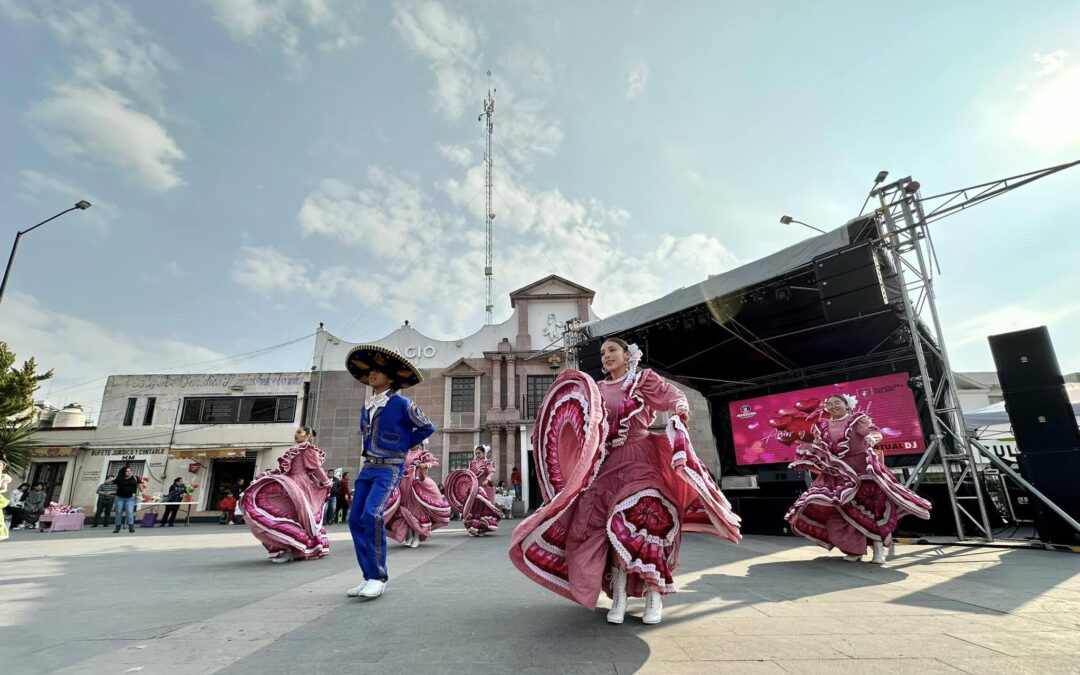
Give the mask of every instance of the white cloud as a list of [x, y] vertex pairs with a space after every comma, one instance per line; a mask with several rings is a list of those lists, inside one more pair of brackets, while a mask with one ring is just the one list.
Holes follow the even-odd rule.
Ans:
[[317, 269], [306, 260], [293, 258], [271, 246], [259, 247], [244, 246], [235, 259], [231, 276], [236, 283], [269, 298], [276, 298], [291, 294], [305, 295], [316, 301], [320, 307], [331, 308], [340, 303], [352, 304], [372, 297], [377, 287], [373, 280], [358, 277], [354, 269], [338, 266]]
[[429, 200], [415, 182], [385, 173], [376, 167], [368, 170], [369, 187], [357, 188], [343, 181], [332, 179], [323, 180], [317, 189], [306, 198], [298, 216], [302, 232], [306, 235], [320, 235], [333, 237], [348, 245], [359, 245], [379, 257], [408, 260], [419, 254], [422, 249], [443, 231], [442, 217], [429, 205]]
[[1044, 66], [1037, 81], [1019, 97], [1019, 109], [1012, 115], [1014, 135], [1022, 142], [1044, 147], [1060, 150], [1070, 146], [1080, 145], [1080, 126], [1077, 122], [1080, 117], [1080, 65], [1065, 68], [1062, 62], [1051, 68]]
[[49, 149], [58, 156], [94, 164], [112, 164], [142, 185], [156, 191], [167, 191], [183, 184], [176, 165], [186, 157], [169, 133], [154, 119], [134, 108], [132, 102], [117, 91], [104, 87], [77, 87], [72, 84], [54, 87], [53, 95], [36, 105], [30, 112], [30, 120]]
[[704, 234], [696, 233], [684, 237], [664, 236], [651, 258], [659, 265], [668, 265], [673, 264], [685, 267], [705, 276], [718, 273], [737, 266], [742, 263], [719, 240]]
[[649, 78], [649, 67], [647, 63], [643, 62], [630, 71], [628, 78], [628, 87], [626, 95], [627, 99], [634, 99], [644, 94]]
[[958, 322], [945, 330], [950, 346], [960, 347], [977, 342], [984, 342], [989, 335], [997, 334], [1030, 328], [1044, 325], [1052, 327], [1080, 313], [1080, 302], [1055, 308], [1011, 304], [988, 311]]
[[469, 148], [459, 145], [455, 145], [438, 143], [437, 146], [441, 154], [447, 159], [460, 166], [469, 166], [473, 160], [473, 153]]
[[179, 341], [149, 337], [136, 337], [138, 333], [110, 329], [83, 318], [51, 310], [35, 297], [18, 293], [10, 293], [4, 297], [4, 311], [0, 313], [0, 332], [21, 361], [34, 356], [41, 371], [55, 370], [55, 376], [35, 396], [43, 399], [47, 391], [52, 391], [50, 398], [54, 404], [77, 402], [93, 410], [95, 417], [100, 411], [105, 375], [159, 372], [185, 364], [221, 359], [222, 355], [214, 350]]
[[165, 269], [172, 277], [181, 278], [189, 276], [187, 271], [176, 260], [171, 260], [166, 263]]
[[177, 62], [134, 17], [128, 7], [112, 2], [91, 2], [69, 3], [30, 2], [20, 3], [13, 0], [4, 0], [0, 8], [15, 22], [39, 22], [47, 27], [58, 41], [72, 53], [73, 81], [83, 83], [88, 82], [125, 87], [130, 95], [143, 98], [160, 107], [162, 86], [161, 78], [163, 72], [177, 70]]
[[73, 203], [80, 200], [89, 201], [92, 205], [90, 209], [81, 212], [81, 217], [96, 226], [102, 234], [108, 233], [120, 210], [111, 203], [103, 200], [86, 190], [74, 186], [61, 179], [51, 175], [31, 170], [20, 171], [21, 186], [25, 194], [34, 198], [42, 197], [52, 199], [59, 197], [68, 198]]
[[465, 111], [467, 102], [476, 101], [478, 93], [485, 90], [477, 62], [478, 33], [467, 19], [454, 13], [441, 4], [426, 0], [395, 3], [392, 25], [411, 50], [428, 60], [437, 81], [431, 93], [437, 110], [449, 119], [459, 119]]
[[[436, 112], [449, 119], [457, 120], [466, 112], [482, 113], [481, 102], [491, 88], [495, 90], [495, 138], [499, 146], [511, 160], [526, 168], [530, 166], [538, 155], [553, 155], [565, 138], [559, 121], [548, 114], [547, 109], [556, 71], [541, 52], [519, 45], [511, 46], [498, 62], [500, 71], [489, 81], [479, 64], [485, 58], [480, 51], [483, 41], [483, 30], [444, 5], [426, 0], [408, 0], [395, 3], [392, 24], [408, 48], [428, 61], [435, 78], [431, 93]], [[477, 136], [483, 128], [477, 125]]]
[[215, 17], [235, 39], [256, 46], [274, 44], [296, 66], [303, 65], [305, 45], [312, 43], [321, 51], [338, 51], [352, 48], [360, 43], [361, 4], [352, 0], [207, 0]]
[[46, 3], [3, 0], [0, 10], [15, 22], [45, 26], [70, 54], [71, 71], [60, 84], [52, 86], [52, 95], [34, 106], [30, 113], [30, 120], [48, 149], [60, 157], [116, 166], [143, 185], [157, 191], [165, 191], [183, 184], [175, 164], [185, 156], [159, 121], [141, 109], [136, 100], [153, 109], [158, 118], [166, 114], [162, 98], [162, 73], [178, 69], [176, 61], [134, 17], [128, 7], [112, 2]]
[[1036, 53], [1032, 55], [1033, 60], [1039, 67], [1037, 74], [1038, 77], [1044, 77], [1059, 72], [1065, 68], [1065, 62], [1069, 55], [1068, 51], [1059, 49], [1049, 54], [1044, 54]]

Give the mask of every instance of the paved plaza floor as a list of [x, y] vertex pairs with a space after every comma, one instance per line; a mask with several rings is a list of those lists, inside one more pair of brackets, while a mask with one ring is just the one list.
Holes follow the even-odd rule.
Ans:
[[0, 547], [0, 651], [5, 675], [29, 673], [296, 673], [731, 673], [1080, 673], [1080, 555], [1062, 552], [988, 548], [899, 546], [896, 558], [884, 567], [849, 563], [795, 538], [750, 536], [738, 547], [695, 535], [685, 537], [677, 593], [666, 600], [663, 624], [648, 627], [640, 624], [641, 601], [632, 601], [626, 624], [614, 627], [605, 623], [606, 601], [592, 613], [529, 582], [510, 565], [506, 552], [513, 520], [492, 537], [469, 539], [455, 522], [416, 550], [392, 544], [389, 565], [392, 578], [384, 597], [369, 602], [345, 597], [345, 591], [360, 580], [346, 527], [332, 527], [332, 555], [319, 561], [272, 565], [245, 527], [202, 525], [111, 534], [111, 528], [69, 533], [18, 532]]

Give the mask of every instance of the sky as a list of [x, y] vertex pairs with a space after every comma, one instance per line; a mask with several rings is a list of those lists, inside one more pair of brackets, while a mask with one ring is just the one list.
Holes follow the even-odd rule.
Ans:
[[[0, 312], [0, 339], [57, 374], [38, 394], [58, 405], [78, 401], [96, 417], [106, 376], [144, 372], [292, 371], [309, 369], [317, 324], [350, 341], [376, 340], [408, 321], [424, 334], [444, 340], [472, 334], [484, 321], [483, 126], [477, 119], [490, 86], [495, 95], [494, 276], [496, 322], [511, 315], [507, 293], [554, 272], [596, 290], [596, 314], [607, 316], [776, 251], [814, 233], [778, 220], [784, 214], [828, 230], [855, 216], [877, 171], [916, 178], [931, 195], [1080, 158], [1080, 5], [1058, 2], [909, 3], [901, 9], [853, 2], [358, 2], [351, 0], [225, 0], [179, 3], [0, 0], [0, 242], [85, 198], [93, 208], [69, 213], [23, 238]], [[993, 370], [986, 335], [1048, 324], [1064, 370], [1080, 371], [1080, 249], [1074, 224], [1080, 209], [1079, 167], [933, 225], [942, 272], [935, 285], [947, 343], [956, 370]]]

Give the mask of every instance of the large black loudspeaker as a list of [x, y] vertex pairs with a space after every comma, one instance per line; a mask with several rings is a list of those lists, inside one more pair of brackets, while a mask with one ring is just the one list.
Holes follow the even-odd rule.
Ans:
[[888, 302], [879, 265], [873, 249], [869, 244], [862, 244], [815, 258], [814, 264], [823, 310], [828, 321], [844, 320], [878, 312], [887, 307]]
[[[1080, 521], [1080, 490], [1077, 485], [1080, 480], [1080, 450], [1073, 449], [1031, 454], [1021, 454], [1019, 459], [1021, 475], [1075, 520]], [[1040, 500], [1031, 497], [1029, 506], [1033, 509], [1036, 528], [1041, 540], [1061, 545], [1080, 546], [1080, 534]]]
[[1046, 326], [989, 337], [990, 346], [1001, 384], [1004, 400], [1020, 453], [1030, 454], [1080, 448], [1080, 435], [1052, 344]]
[[[1052, 344], [1046, 326], [989, 337], [989, 342], [1003, 392], [1003, 397], [1020, 453], [1019, 463], [1025, 479], [1074, 519], [1080, 520], [1080, 491], [1077, 487], [1080, 476], [1080, 435]], [[1080, 534], [1040, 501], [1031, 497], [1038, 536], [1044, 541], [1057, 544], [1080, 545]]]

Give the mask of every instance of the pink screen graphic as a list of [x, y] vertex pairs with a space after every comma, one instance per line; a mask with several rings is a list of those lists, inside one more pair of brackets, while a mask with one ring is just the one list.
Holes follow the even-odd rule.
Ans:
[[926, 448], [912, 392], [908, 385], [909, 376], [903, 373], [889, 375], [799, 390], [756, 398], [730, 402], [729, 407], [737, 465], [790, 463], [794, 458], [795, 445], [800, 439], [809, 441], [815, 421], [825, 414], [822, 406], [827, 397], [834, 394], [843, 394], [856, 401], [854, 410], [868, 415], [882, 431], [883, 439], [878, 446], [886, 455], [921, 454]]

